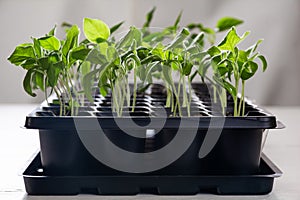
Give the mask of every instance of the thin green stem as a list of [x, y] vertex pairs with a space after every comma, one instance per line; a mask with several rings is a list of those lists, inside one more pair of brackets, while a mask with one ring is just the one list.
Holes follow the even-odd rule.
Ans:
[[192, 99], [192, 90], [190, 77], [188, 77], [188, 96], [189, 94], [188, 99], [188, 110], [187, 108], [188, 113], [188, 117], [190, 117], [190, 106]]
[[[245, 108], [244, 97], [245, 83], [244, 79], [243, 81], [242, 79], [242, 88], [240, 100], [239, 105], [238, 113], [242, 116], [244, 116], [245, 109], [244, 106]], [[242, 110], [242, 114], [241, 112]]]
[[242, 112], [242, 116], [246, 115], [245, 114], [245, 80], [243, 80], [242, 83], [242, 97], [243, 101]]
[[131, 98], [130, 90], [130, 86], [128, 82], [128, 77], [126, 77], [126, 96], [127, 106], [130, 107], [130, 96]]
[[121, 95], [120, 101], [121, 100], [120, 104], [121, 104], [120, 116], [122, 116], [124, 105], [124, 103], [126, 99], [126, 82], [127, 81], [123, 80], [123, 84], [121, 84], [121, 91], [120, 89], [121, 93], [120, 95]]
[[183, 92], [182, 90], [183, 94], [183, 100], [182, 107], [187, 107], [187, 100], [188, 102], [187, 95], [186, 84], [185, 80], [185, 76], [183, 76], [182, 78]]
[[134, 81], [133, 96], [133, 101], [132, 108], [132, 112], [134, 112], [136, 102], [137, 90], [137, 78], [136, 69], [134, 69]]
[[47, 82], [47, 78], [45, 78], [44, 81], [44, 93], [47, 104], [48, 105], [49, 104], [47, 90], [47, 86], [46, 88]]
[[[62, 101], [63, 105], [63, 115], [66, 115], [66, 108], [65, 104], [66, 102], [65, 98], [67, 98], [68, 100], [69, 96], [68, 98], [69, 92], [67, 86], [67, 84], [65, 84], [64, 78], [61, 77], [60, 76], [58, 81], [60, 85], [61, 86], [57, 88], [61, 88], [63, 89], [63, 93], [61, 90]], [[66, 97], [63, 96], [66, 95]]]
[[173, 92], [171, 90], [171, 112], [174, 112], [175, 106], [175, 101]]
[[175, 94], [176, 96], [176, 101], [175, 108], [176, 110], [176, 104], [177, 106], [180, 118], [182, 115], [182, 114], [180, 102], [180, 98], [179, 98], [181, 91], [181, 81], [182, 77], [180, 74], [180, 78], [178, 84], [177, 90], [177, 94]]
[[64, 103], [63, 103], [61, 98], [59, 92], [56, 87], [53, 87], [54, 92], [55, 92], [60, 103], [60, 114], [58, 115], [62, 116], [63, 114], [63, 109]]
[[226, 116], [227, 98], [227, 96], [226, 89], [222, 88], [221, 87], [219, 93], [218, 91], [220, 99], [220, 100], [222, 111], [223, 116]]
[[172, 89], [171, 91], [170, 87], [164, 79], [164, 84], [167, 91], [167, 97], [165, 106], [172, 109], [174, 108], [171, 108], [172, 92]]
[[[120, 83], [118, 83], [117, 86], [118, 98], [116, 99], [122, 101], [122, 92], [120, 87]], [[122, 114], [123, 107], [122, 106], [122, 102], [119, 102], [118, 100], [118, 116], [120, 117]]]
[[167, 87], [167, 94], [166, 103], [166, 107], [171, 107], [171, 93], [169, 89]]
[[[238, 104], [237, 106], [238, 102], [238, 97], [236, 94], [234, 97], [234, 116], [239, 116], [238, 108]], [[237, 78], [235, 81], [235, 87], [238, 94], [239, 83], [239, 81]]]
[[[69, 102], [71, 102], [71, 116], [74, 116], [75, 113], [74, 104], [76, 100], [73, 97], [73, 94], [75, 94], [75, 96], [76, 96], [75, 92], [74, 92], [75, 90], [75, 89], [72, 83], [70, 75], [67, 71], [66, 74], [66, 80], [67, 78], [66, 84], [68, 88], [69, 96]], [[72, 90], [73, 88], [73, 92]]]

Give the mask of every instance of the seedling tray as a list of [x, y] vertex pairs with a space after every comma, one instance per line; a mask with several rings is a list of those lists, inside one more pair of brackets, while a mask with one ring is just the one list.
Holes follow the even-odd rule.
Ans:
[[[231, 116], [233, 106], [232, 99], [228, 95], [228, 105], [227, 109], [228, 115], [222, 116], [218, 105], [210, 100], [209, 86], [201, 84], [192, 84], [193, 90], [190, 116], [187, 116], [184, 109], [181, 117], [174, 115], [164, 106], [166, 102], [165, 88], [158, 84], [153, 84], [148, 90], [137, 95], [135, 111], [131, 113], [130, 108], [124, 110], [123, 116], [119, 117], [113, 114], [111, 104], [111, 98], [108, 94], [105, 98], [99, 94], [95, 94], [93, 103], [85, 101], [83, 106], [79, 108], [78, 116], [59, 116], [59, 106], [55, 104], [55, 100], [50, 100], [27, 116], [25, 126], [26, 128], [39, 130], [41, 153], [41, 162], [45, 172], [49, 175], [75, 175], [87, 172], [94, 174], [100, 173], [107, 175], [123, 172], [157, 175], [217, 175], [252, 175], [257, 173], [260, 165], [261, 147], [264, 130], [278, 127], [275, 116], [247, 100], [246, 104], [245, 117], [235, 117]], [[148, 164], [135, 158], [128, 161], [130, 156], [142, 153], [151, 154], [161, 149], [167, 150], [157, 156], [149, 157]], [[135, 169], [134, 167], [144, 165], [148, 168], [153, 163], [164, 162], [172, 157], [173, 161], [159, 167], [154, 167], [148, 170]], [[110, 164], [102, 162], [103, 155], [94, 157], [103, 151], [113, 163], [117, 160], [118, 166], [114, 167]], [[115, 146], [130, 153], [119, 157], [119, 153], [114, 156], [110, 154]], [[132, 164], [125, 170], [118, 168], [120, 162], [124, 165]], [[152, 138], [147, 136], [148, 130], [156, 133]], [[93, 141], [93, 145], [86, 145], [82, 138], [86, 138], [88, 142]], [[212, 149], [208, 148], [209, 141], [216, 141], [215, 145], [211, 145]], [[173, 152], [180, 149], [180, 155]], [[179, 155], [175, 160], [172, 155]], [[106, 137], [98, 139], [99, 135]], [[100, 126], [103, 132], [98, 131]], [[125, 159], [120, 161], [120, 157]]]
[[274, 178], [280, 177], [282, 173], [268, 158], [266, 155], [262, 154], [259, 170], [257, 174], [249, 175], [212, 175], [208, 176], [202, 175], [160, 175], [125, 175], [119, 174], [110, 175], [96, 174], [92, 176], [90, 175], [81, 174], [70, 176], [58, 175], [60, 176], [52, 175], [50, 176], [45, 173], [41, 164], [40, 154], [38, 153], [23, 174], [26, 191], [29, 195], [75, 195], [85, 193], [103, 195], [135, 195], [141, 193], [146, 193], [162, 195], [193, 195], [199, 193], [210, 193], [222, 195], [261, 195], [270, 193], [273, 188]]
[[[186, 108], [182, 108], [182, 117], [173, 116], [169, 109], [164, 107], [166, 100], [163, 86], [159, 84], [155, 84], [147, 91], [138, 95], [136, 102], [135, 111], [131, 113], [131, 107], [124, 107], [123, 116], [119, 117], [112, 110], [111, 95], [105, 97], [96, 93], [94, 96], [94, 102], [90, 103], [86, 98], [81, 107], [80, 106], [78, 114], [75, 118], [88, 125], [90, 118], [97, 118], [100, 124], [102, 129], [116, 129], [117, 125], [114, 120], [118, 120], [122, 128], [132, 128], [130, 121], [132, 120], [137, 124], [141, 126], [147, 126], [151, 120], [153, 125], [147, 128], [159, 128], [155, 124], [161, 125], [160, 121], [166, 120], [163, 126], [166, 129], [178, 128], [180, 122], [182, 128], [192, 128], [203, 129], [212, 128], [235, 129], [256, 129], [269, 129], [276, 128], [277, 125], [275, 116], [246, 99], [246, 103], [245, 116], [241, 117], [234, 117], [229, 114], [233, 112], [233, 100], [228, 95], [228, 105], [227, 109], [228, 115], [224, 117], [221, 113], [219, 105], [214, 104], [208, 88], [205, 84], [196, 83], [192, 85], [193, 89], [193, 95], [190, 107], [191, 112], [188, 118]], [[31, 129], [64, 130], [73, 130], [77, 128], [74, 125], [74, 116], [59, 116], [59, 105], [50, 102], [55, 99], [49, 99], [49, 105], [45, 102], [38, 108], [28, 115], [26, 119], [25, 127]], [[87, 130], [91, 128], [87, 125], [86, 127]], [[199, 123], [195, 123], [195, 120], [199, 121]]]

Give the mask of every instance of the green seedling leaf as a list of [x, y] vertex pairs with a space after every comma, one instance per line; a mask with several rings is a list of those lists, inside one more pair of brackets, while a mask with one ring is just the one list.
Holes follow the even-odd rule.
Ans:
[[137, 49], [137, 54], [138, 56], [141, 60], [148, 57], [149, 55], [150, 49], [143, 47], [141, 47]]
[[17, 46], [24, 47], [33, 46], [33, 44], [31, 43], [24, 43]]
[[160, 57], [156, 55], [151, 55], [147, 57], [142, 60], [141, 59], [141, 64], [147, 64], [152, 62], [161, 61], [162, 61], [161, 57]]
[[169, 85], [173, 85], [173, 81], [170, 67], [164, 65], [163, 67], [162, 65], [162, 70], [164, 78]]
[[218, 32], [224, 31], [229, 29], [233, 27], [234, 26], [235, 26], [239, 25], [243, 23], [243, 20], [237, 19], [238, 18], [228, 17], [224, 17], [219, 20], [218, 21], [216, 27], [218, 30]]
[[220, 76], [224, 76], [227, 72], [228, 74], [228, 68], [225, 66], [219, 66], [218, 68], [218, 72]]
[[[238, 54], [237, 63], [239, 67], [239, 69], [242, 69], [242, 67], [244, 64], [245, 63], [249, 60], [248, 57], [249, 55], [247, 51], [242, 50], [238, 50]], [[233, 60], [234, 62], [234, 58], [233, 58], [231, 59], [229, 60]]]
[[165, 49], [170, 49], [178, 47], [180, 45], [182, 45], [184, 40], [189, 36], [190, 32], [189, 33], [188, 29], [184, 28], [182, 30], [175, 38]]
[[[98, 88], [100, 88], [100, 92], [102, 87], [102, 90], [107, 92], [107, 90], [108, 92], [107, 87], [111, 87], [110, 86], [108, 83], [108, 76], [107, 78], [108, 74], [106, 73], [100, 73], [99, 76], [100, 74], [98, 82]], [[109, 66], [108, 64], [107, 66]]]
[[207, 50], [207, 53], [212, 57], [216, 56], [221, 54], [221, 50], [217, 47], [215, 46], [213, 46]]
[[110, 45], [106, 42], [102, 42], [104, 43], [97, 44], [97, 47], [100, 53], [101, 54], [105, 56], [106, 58], [107, 56], [107, 50], [109, 46]]
[[171, 61], [171, 63], [169, 63], [169, 64], [174, 71], [176, 71], [180, 70], [180, 63], [176, 61]]
[[[108, 62], [113, 63], [117, 61], [119, 57], [118, 53], [115, 47], [110, 46], [107, 48], [107, 51], [106, 55], [107, 53], [107, 58]], [[120, 63], [116, 63], [114, 64], [118, 64]]]
[[[110, 64], [108, 63], [101, 65], [101, 67], [90, 72], [86, 74], [83, 78], [83, 84], [84, 92], [87, 98], [90, 102], [93, 102], [92, 90], [94, 82], [95, 79], [97, 74], [99, 73], [99, 76], [96, 77], [99, 79], [99, 82], [102, 80], [103, 80], [103, 76], [107, 75], [106, 74], [107, 69], [110, 67]], [[103, 83], [98, 83], [99, 88], [101, 88], [103, 84]]]
[[220, 54], [215, 56], [214, 55], [211, 59], [213, 65], [214, 64], [216, 66], [222, 63], [223, 62], [222, 55]]
[[[165, 60], [166, 59], [164, 49], [165, 48], [163, 44], [162, 43], [158, 43], [151, 51], [150, 53], [154, 56], [156, 56], [160, 58], [161, 60]], [[145, 59], [148, 60], [149, 60], [149, 56], [148, 58]]]
[[49, 65], [49, 67], [47, 71], [47, 74], [48, 82], [51, 87], [55, 87], [57, 84], [57, 83], [59, 76], [60, 73], [64, 67], [64, 64], [61, 60], [60, 62], [53, 64]]
[[34, 71], [32, 70], [28, 70], [23, 81], [23, 87], [24, 89], [30, 96], [35, 97], [36, 95], [36, 94], [32, 92], [32, 75]]
[[205, 51], [201, 51], [203, 52], [198, 52], [194, 54], [193, 54], [190, 56], [191, 60], [194, 60], [199, 62], [200, 60], [200, 62], [206, 60], [210, 59], [209, 58], [209, 54]]
[[182, 10], [177, 17], [175, 21], [173, 26], [170, 26], [166, 28], [161, 32], [165, 34], [164, 35], [162, 39], [165, 37], [169, 36], [173, 36], [177, 31], [179, 27], [180, 26], [178, 26], [181, 19], [182, 14]]
[[42, 52], [40, 43], [38, 39], [34, 38], [33, 39], [33, 45], [36, 56], [38, 58], [42, 57]]
[[62, 47], [62, 52], [64, 59], [65, 64], [67, 64], [68, 60], [68, 56], [70, 51], [74, 48], [78, 46], [79, 30], [78, 26], [77, 25], [73, 25], [67, 32], [66, 39]]
[[209, 35], [213, 35], [215, 38], [214, 34], [215, 36], [215, 31], [213, 29], [206, 27], [202, 27], [200, 30]]
[[243, 63], [247, 62], [249, 54], [247, 51], [242, 50], [238, 50], [238, 61]]
[[152, 75], [157, 72], [158, 73], [160, 74], [159, 71], [161, 68], [160, 62], [158, 61], [155, 62], [153, 62], [148, 65], [147, 66], [145, 70], [143, 71], [145, 71], [144, 75], [145, 75], [144, 79], [142, 78], [140, 79], [144, 82], [152, 83], [153, 81], [153, 79], [152, 81], [153, 77], [156, 77]]
[[91, 70], [91, 63], [87, 61], [86, 61], [82, 62], [82, 64], [80, 65], [80, 69], [79, 69], [82, 76], [84, 76], [90, 72]]
[[71, 28], [73, 25], [71, 23], [67, 22], [63, 22], [61, 25], [61, 27], [66, 28]]
[[116, 46], [118, 50], [119, 48], [123, 49], [121, 48], [127, 48], [131, 46], [134, 40], [136, 41], [136, 45], [139, 46], [142, 44], [142, 35], [141, 31], [134, 27], [130, 27], [130, 31], [121, 39], [119, 43], [118, 42]]
[[190, 44], [188, 48], [189, 49], [193, 47], [198, 44], [198, 45], [202, 47], [203, 45], [204, 34], [205, 33], [201, 32], [200, 33], [196, 35], [196, 36]]
[[108, 62], [106, 58], [106, 56], [102, 55], [99, 50], [100, 49], [93, 48], [95, 49], [92, 49], [89, 53], [86, 58], [86, 61], [88, 61], [92, 63], [93, 64], [97, 64], [101, 65]]
[[[206, 40], [207, 39], [210, 43], [211, 45], [214, 44], [216, 37], [216, 33], [213, 29], [208, 27], [205, 27], [200, 23], [197, 24], [193, 23], [187, 26], [189, 30], [192, 30], [197, 28], [200, 31], [204, 33], [205, 33]], [[200, 43], [200, 46], [204, 46], [204, 42], [203, 39]]]
[[52, 63], [56, 63], [60, 61], [60, 55], [56, 53], [52, 53], [52, 54], [48, 56], [49, 62]]
[[48, 36], [54, 36], [55, 34], [56, 28], [56, 24], [53, 29], [51, 29], [47, 35]]
[[263, 68], [263, 73], [267, 68], [267, 62], [266, 58], [262, 55], [258, 55], [258, 57], [261, 61], [263, 65], [262, 64]]
[[11, 63], [17, 66], [19, 66], [25, 61], [29, 59], [34, 59], [36, 58], [33, 47], [31, 46], [17, 46], [14, 51], [10, 56], [8, 59]]
[[45, 90], [44, 79], [44, 74], [40, 73], [39, 71], [35, 71], [35, 73], [33, 75], [32, 79], [35, 86], [34, 86], [36, 89], [39, 88], [43, 91]]
[[226, 90], [234, 97], [237, 96], [237, 90], [233, 85], [226, 81], [224, 81], [224, 85], [223, 85]]
[[92, 71], [86, 74], [83, 79], [83, 86], [85, 95], [90, 102], [93, 102], [94, 100], [92, 94], [92, 88], [95, 78], [96, 74], [100, 71], [99, 70], [95, 70], [93, 71]]
[[110, 34], [111, 34], [118, 30], [124, 23], [124, 21], [121, 22], [115, 25], [110, 28]]
[[39, 67], [44, 70], [47, 70], [48, 69], [50, 64], [49, 59], [49, 57], [41, 57], [43, 58], [39, 58], [37, 62]]
[[36, 67], [36, 60], [34, 59], [28, 59], [24, 61], [20, 66], [23, 66], [21, 67], [27, 70], [31, 69], [32, 68]]
[[124, 60], [125, 66], [129, 67], [128, 68], [128, 70], [132, 70], [134, 67], [139, 66], [140, 66], [141, 62], [137, 56], [134, 54], [132, 53], [128, 55]]
[[237, 95], [237, 90], [232, 84], [227, 81], [223, 79], [218, 77], [219, 76], [214, 76], [213, 78], [216, 82], [219, 85], [226, 89], [226, 90], [232, 97], [236, 97]]
[[95, 43], [100, 43], [106, 40], [107, 40], [110, 35], [110, 30], [108, 26], [102, 21], [98, 19], [96, 19], [84, 18], [83, 29], [84, 27], [84, 33], [86, 37], [90, 42]]
[[59, 40], [54, 36], [48, 36], [40, 38], [38, 40], [40, 44], [40, 46], [46, 50], [54, 51], [58, 51], [59, 50], [61, 45]]
[[250, 32], [246, 32], [240, 37], [236, 32], [236, 31], [235, 27], [232, 27], [228, 33], [227, 35], [222, 42], [218, 45], [219, 49], [223, 50], [227, 50], [233, 52], [234, 52], [235, 47], [242, 41], [250, 34]]
[[189, 62], [188, 62], [184, 64], [183, 69], [183, 73], [185, 76], [189, 76], [191, 73], [191, 69], [192, 71], [193, 64]]
[[141, 81], [145, 82], [146, 76], [146, 71], [147, 67], [144, 65], [142, 65], [137, 68], [136, 69], [136, 73], [138, 77], [139, 77]]
[[191, 30], [195, 29], [199, 27], [199, 25], [202, 26], [202, 24], [191, 23], [186, 26], [189, 30]]
[[86, 46], [85, 45], [81, 45], [77, 47], [75, 47], [75, 48], [71, 50], [70, 54], [70, 58], [73, 60], [81, 60], [81, 61], [85, 60], [87, 56], [91, 50], [91, 49], [86, 48]]
[[155, 33], [150, 33], [143, 38], [143, 41], [147, 43], [148, 42], [154, 43], [155, 44], [160, 42], [164, 40], [164, 37], [165, 39], [168, 35], [167, 33], [163, 32], [153, 32]]
[[185, 53], [189, 55], [197, 54], [197, 53], [201, 52], [201, 48], [200, 48], [197, 46], [190, 46], [192, 47], [188, 47], [188, 48], [184, 50], [184, 54]]
[[256, 63], [252, 61], [249, 61], [245, 63], [242, 69], [241, 74], [241, 79], [243, 80], [247, 80], [253, 76], [256, 72], [258, 68], [258, 67], [257, 63]]
[[192, 24], [188, 24], [187, 27], [189, 30], [198, 29], [202, 32], [206, 33], [207, 34], [215, 34], [215, 31], [213, 29], [206, 27], [204, 27], [201, 23], [195, 24], [197, 23], [190, 23]]
[[101, 87], [100, 88], [100, 93], [103, 97], [107, 96], [108, 92], [108, 91], [107, 87], [103, 87], [105, 86]]
[[151, 85], [151, 83], [149, 83], [145, 85], [141, 84], [138, 84], [138, 92], [142, 93], [146, 91]]
[[177, 31], [179, 23], [181, 19], [182, 15], [182, 11], [180, 11], [179, 15], [177, 17], [173, 26], [174, 27], [174, 31]]
[[259, 46], [259, 44], [263, 42], [263, 39], [261, 39], [257, 41], [256, 44], [253, 45], [246, 50], [246, 52], [250, 55], [251, 55], [256, 51], [258, 46]]
[[86, 39], [82, 40], [79, 44], [80, 45], [86, 45], [90, 43], [88, 39]]
[[156, 9], [156, 7], [153, 7], [151, 11], [146, 14], [146, 21], [143, 26], [143, 28], [148, 28], [149, 27], [153, 17], [153, 15]]

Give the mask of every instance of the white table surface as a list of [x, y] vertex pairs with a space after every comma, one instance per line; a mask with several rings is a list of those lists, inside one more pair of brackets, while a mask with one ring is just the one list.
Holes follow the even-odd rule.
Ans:
[[274, 189], [271, 194], [260, 196], [221, 196], [205, 194], [201, 194], [189, 196], [167, 196], [147, 195], [125, 196], [102, 196], [96, 195], [58, 196], [28, 196], [25, 191], [23, 180], [21, 175], [31, 157], [39, 148], [38, 135], [36, 130], [28, 130], [21, 128], [24, 124], [26, 115], [34, 109], [37, 105], [4, 104], [0, 104], [0, 156], [1, 160], [0, 167], [0, 199], [7, 200], [11, 199], [18, 200], [26, 200], [69, 199], [105, 200], [120, 199], [173, 199], [201, 199], [205, 200], [222, 199], [237, 199], [284, 200], [300, 200], [300, 127], [300, 107], [268, 107], [268, 110], [275, 114], [279, 120], [285, 123], [287, 129], [281, 130], [270, 130], [267, 142], [263, 151], [273, 162], [277, 164], [284, 173], [282, 177], [275, 179]]

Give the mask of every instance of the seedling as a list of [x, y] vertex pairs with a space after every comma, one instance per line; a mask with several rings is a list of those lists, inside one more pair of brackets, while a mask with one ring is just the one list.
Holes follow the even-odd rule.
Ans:
[[[24, 89], [30, 96], [36, 96], [33, 90], [40, 89], [45, 92], [46, 100], [49, 94], [47, 88], [50, 88], [50, 93], [56, 93], [60, 107], [60, 115], [76, 115], [80, 102], [80, 98], [93, 101], [92, 91], [96, 89], [104, 96], [111, 94], [113, 104], [112, 109], [118, 116], [122, 116], [124, 108], [131, 106], [131, 111], [134, 113], [138, 89], [145, 90], [156, 79], [161, 79], [165, 86], [167, 95], [165, 107], [170, 108], [173, 116], [183, 116], [182, 108], [186, 109], [188, 117], [191, 113], [190, 108], [192, 96], [191, 84], [195, 77], [199, 75], [203, 82], [207, 80], [211, 83], [214, 90], [214, 104], [219, 98], [222, 108], [222, 113], [226, 116], [227, 98], [227, 91], [234, 99], [234, 116], [245, 116], [245, 82], [256, 73], [258, 66], [256, 59], [262, 60], [263, 72], [267, 66], [266, 58], [255, 51], [261, 40], [247, 50], [240, 50], [237, 45], [246, 38], [249, 32], [239, 37], [234, 26], [241, 24], [242, 20], [230, 17], [223, 18], [218, 21], [215, 28], [208, 28], [199, 23], [192, 23], [180, 29], [179, 24], [182, 14], [180, 12], [173, 25], [156, 32], [151, 32], [149, 28], [155, 9], [154, 7], [146, 16], [146, 21], [141, 29], [131, 27], [127, 34], [117, 41], [112, 34], [124, 23], [120, 22], [111, 28], [102, 21], [97, 19], [84, 18], [83, 31], [86, 38], [82, 42], [78, 42], [80, 31], [77, 25], [64, 24], [68, 27], [65, 40], [59, 40], [55, 35], [56, 26], [42, 38], [32, 38], [32, 42], [17, 46], [13, 53], [8, 59], [11, 63], [24, 68], [27, 72], [23, 82]], [[223, 41], [218, 45], [214, 46], [216, 34], [230, 29]], [[128, 75], [133, 73], [133, 88], [129, 87]], [[212, 78], [206, 73], [211, 68], [213, 72]], [[241, 85], [241, 94], [240, 101], [238, 101], [238, 94]], [[178, 80], [174, 79], [174, 75], [178, 75]], [[234, 79], [232, 84], [231, 78], [233, 74]], [[204, 48], [209, 45], [208, 51]]]
[[[245, 116], [245, 81], [253, 77], [256, 72], [258, 68], [258, 64], [255, 59], [260, 59], [262, 63], [262, 68], [264, 72], [267, 67], [267, 62], [264, 56], [256, 52], [258, 45], [263, 41], [258, 39], [257, 43], [246, 50], [239, 49], [237, 45], [241, 42], [248, 36], [250, 32], [246, 32], [240, 37], [236, 32], [235, 27], [232, 27], [222, 42], [217, 46], [212, 46], [208, 51], [211, 57], [213, 67], [215, 73], [213, 78], [217, 83], [222, 85], [233, 98], [234, 102], [234, 116]], [[238, 93], [240, 88], [240, 82], [242, 84], [241, 89], [241, 97], [238, 103]], [[234, 78], [234, 84], [231, 79], [232, 74]]]
[[83, 45], [79, 45], [78, 41], [79, 35], [79, 30], [76, 24], [67, 30], [65, 40], [59, 40], [55, 35], [56, 26], [47, 34], [43, 37], [39, 38], [32, 38], [32, 43], [28, 43], [19, 45], [8, 59], [11, 63], [21, 67], [27, 71], [26, 75], [23, 82], [23, 87], [28, 94], [32, 96], [37, 96], [33, 91], [36, 89], [40, 89], [45, 92], [46, 100], [48, 96], [47, 88], [51, 89], [50, 93], [55, 92], [59, 100], [61, 106], [60, 115], [67, 115], [67, 110], [70, 110], [72, 116], [75, 114], [75, 107], [79, 107], [76, 100], [74, 91], [75, 87], [73, 84], [73, 78], [76, 72], [76, 66], [78, 66], [80, 60], [90, 51]]

